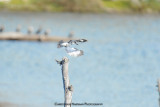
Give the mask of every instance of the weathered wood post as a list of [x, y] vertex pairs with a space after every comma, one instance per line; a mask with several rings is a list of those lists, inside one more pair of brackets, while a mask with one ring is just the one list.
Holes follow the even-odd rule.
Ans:
[[64, 93], [64, 99], [65, 99], [64, 103], [64, 107], [71, 107], [72, 100], [73, 86], [71, 85], [70, 84], [68, 72], [69, 59], [66, 57], [65, 57], [61, 60], [63, 61], [60, 61], [56, 60], [56, 62], [62, 66], [62, 77], [63, 81]]
[[158, 79], [157, 84], [159, 96], [159, 107], [160, 107], [160, 79]]

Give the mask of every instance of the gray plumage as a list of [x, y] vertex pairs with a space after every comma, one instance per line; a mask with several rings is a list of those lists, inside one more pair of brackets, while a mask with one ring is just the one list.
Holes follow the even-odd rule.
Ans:
[[78, 45], [78, 43], [74, 40], [70, 40], [68, 43], [72, 45], [74, 44]]
[[62, 40], [58, 42], [57, 47], [58, 48], [65, 47], [69, 46], [69, 43], [67, 42], [65, 42]]
[[74, 36], [74, 32], [72, 32], [74, 31], [70, 32], [68, 36], [69, 38], [73, 38]]
[[16, 32], [20, 32], [21, 30], [21, 26], [19, 24], [16, 29]]
[[45, 30], [44, 35], [47, 36], [50, 34], [50, 29], [46, 29], [48, 30]]
[[75, 44], [78, 45], [78, 43], [83, 43], [88, 41], [85, 39], [79, 39], [77, 40], [70, 40], [68, 43], [72, 44], [71, 45]]
[[36, 32], [37, 35], [41, 33], [42, 29], [42, 27], [41, 28], [40, 26]]
[[31, 25], [29, 28], [28, 26], [28, 31], [26, 32], [30, 35], [33, 33], [34, 29]]
[[78, 43], [83, 43], [88, 41], [85, 39], [79, 39], [77, 40], [71, 40], [67, 42], [65, 42], [62, 40], [58, 42], [57, 47], [57, 48], [66, 47], [71, 46], [69, 45], [74, 45], [74, 44], [78, 45]]
[[3, 32], [4, 30], [4, 26], [2, 26], [4, 25], [0, 26], [0, 32]]

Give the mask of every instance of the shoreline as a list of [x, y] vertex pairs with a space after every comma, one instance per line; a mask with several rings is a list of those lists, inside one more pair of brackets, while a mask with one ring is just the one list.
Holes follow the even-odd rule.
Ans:
[[[56, 2], [46, 1], [43, 0], [39, 2], [38, 1], [32, 2], [31, 0], [27, 0], [27, 2], [15, 0], [16, 1], [6, 2], [8, 3], [2, 2], [0, 2], [0, 12], [4, 11], [15, 12], [32, 12], [36, 13], [41, 12], [60, 13], [73, 13], [88, 14], [92, 13], [93, 14], [160, 14], [160, 2], [156, 1], [149, 2], [144, 2], [134, 3], [130, 1], [114, 1], [100, 0], [102, 1], [96, 0], [90, 0], [93, 1], [94, 5], [87, 2], [85, 2], [85, 5], [80, 2], [77, 3], [77, 4], [73, 2], [64, 2], [69, 4], [64, 4], [60, 2]], [[83, 0], [84, 3], [85, 0]]]
[[52, 14], [81, 14], [85, 15], [86, 14], [101, 15], [160, 15], [160, 12], [131, 12], [133, 11], [129, 12], [125, 12], [127, 11], [121, 12], [114, 11], [110, 12], [110, 11], [105, 12], [101, 12], [97, 13], [98, 12], [94, 13], [96, 12], [76, 12], [65, 11], [63, 12], [64, 11], [60, 12], [44, 11], [18, 11], [4, 10], [0, 10], [0, 13], [16, 13], [14, 14], [18, 13], [22, 14], [21, 13], [23, 14], [25, 13], [28, 14], [32, 14], [36, 13], [37, 14], [41, 13]]

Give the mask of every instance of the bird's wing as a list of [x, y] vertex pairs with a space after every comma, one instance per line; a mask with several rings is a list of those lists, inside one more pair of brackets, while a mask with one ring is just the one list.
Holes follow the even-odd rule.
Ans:
[[68, 42], [70, 45], [74, 45], [74, 44], [78, 45], [79, 44], [75, 41], [77, 40], [71, 40]]
[[71, 44], [72, 42], [72, 40], [71, 40], [67, 43]]
[[79, 39], [74, 41], [78, 42], [87, 42], [87, 40], [85, 39]]
[[89, 40], [83, 39], [82, 38], [83, 42], [87, 42]]

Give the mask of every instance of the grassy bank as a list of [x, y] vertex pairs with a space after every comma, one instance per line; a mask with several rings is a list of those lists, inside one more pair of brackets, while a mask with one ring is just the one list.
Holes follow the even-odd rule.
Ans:
[[61, 5], [57, 5], [59, 4], [53, 2], [49, 0], [11, 0], [11, 1], [7, 3], [8, 2], [0, 2], [0, 9], [3, 10], [18, 11], [49, 11], [58, 12], [63, 11], [63, 7]]
[[99, 4], [102, 2], [99, 0], [12, 0], [9, 2], [0, 2], [0, 10], [4, 10], [17, 11], [42, 11], [59, 12], [98, 12], [102, 11], [101, 6], [103, 5]]
[[159, 13], [160, 11], [160, 2], [159, 2], [155, 0], [151, 0], [147, 1], [139, 2], [139, 4], [135, 4], [132, 2], [128, 0], [124, 1], [111, 1], [103, 0], [103, 3], [106, 9], [110, 9], [111, 11], [122, 12], [129, 12], [144, 13]]
[[95, 13], [102, 12], [113, 12], [111, 13], [118, 12], [122, 13], [125, 12], [160, 12], [160, 2], [156, 0], [152, 0], [142, 1], [137, 4], [134, 3], [129, 0], [117, 0], [113, 1], [109, 0], [12, 0], [9, 2], [0, 2], [0, 10], [19, 11], [41, 11], [60, 12], [97, 12]]

